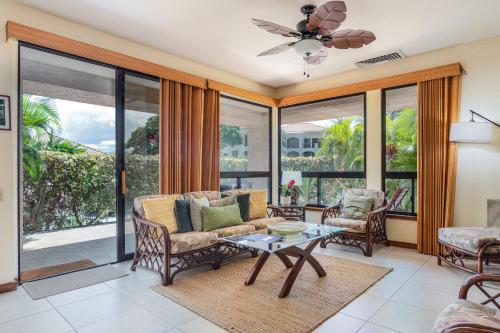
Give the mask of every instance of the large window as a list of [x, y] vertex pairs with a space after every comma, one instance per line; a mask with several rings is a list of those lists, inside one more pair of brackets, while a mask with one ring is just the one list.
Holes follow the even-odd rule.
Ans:
[[302, 171], [303, 178], [299, 203], [315, 206], [325, 206], [335, 204], [341, 199], [342, 191], [346, 188], [365, 188], [365, 94], [360, 94], [317, 102], [287, 107], [280, 109], [280, 138], [281, 142], [280, 163], [280, 172], [287, 171]]
[[382, 152], [383, 156], [382, 161], [383, 187], [389, 200], [398, 186], [404, 188], [403, 196], [401, 201], [397, 202], [395, 206], [389, 208], [391, 211], [399, 214], [410, 214], [412, 215], [416, 213], [416, 190], [417, 168], [417, 99], [416, 94], [417, 92], [416, 85], [387, 89], [383, 91], [383, 124], [382, 137], [383, 147]]
[[271, 167], [270, 154], [271, 138], [270, 134], [271, 108], [231, 97], [221, 95], [220, 102], [220, 185], [222, 190], [241, 188], [262, 189], [268, 189], [269, 200], [271, 195]]

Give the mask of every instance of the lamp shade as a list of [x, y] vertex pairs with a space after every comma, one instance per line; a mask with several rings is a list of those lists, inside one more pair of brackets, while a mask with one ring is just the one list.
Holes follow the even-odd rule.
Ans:
[[490, 143], [492, 139], [493, 127], [492, 123], [470, 121], [468, 122], [451, 123], [450, 135], [449, 140], [453, 142], [474, 143]]
[[304, 39], [299, 41], [294, 44], [294, 48], [297, 54], [301, 56], [312, 56], [318, 54], [321, 49], [323, 45], [322, 42], [316, 39]]
[[297, 186], [301, 186], [302, 184], [302, 178], [301, 171], [283, 171], [281, 185], [286, 185], [289, 181], [294, 180], [295, 180], [295, 185]]

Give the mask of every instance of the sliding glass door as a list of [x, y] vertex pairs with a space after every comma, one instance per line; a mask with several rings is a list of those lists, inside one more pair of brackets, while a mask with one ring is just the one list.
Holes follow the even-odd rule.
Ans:
[[135, 245], [130, 214], [135, 196], [158, 194], [158, 145], [159, 79], [22, 43], [19, 48], [20, 97], [19, 132], [20, 242], [19, 268], [21, 281], [34, 280], [131, 258]]
[[123, 111], [124, 121], [123, 144], [123, 176], [119, 179], [124, 181], [122, 188], [124, 204], [124, 236], [123, 258], [129, 258], [135, 248], [134, 231], [131, 216], [134, 198], [139, 196], [159, 193], [159, 80], [157, 79], [128, 72], [123, 74], [124, 90]]

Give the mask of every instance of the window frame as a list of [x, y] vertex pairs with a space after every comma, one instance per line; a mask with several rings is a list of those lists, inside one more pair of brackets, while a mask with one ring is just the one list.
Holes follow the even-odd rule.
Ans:
[[[224, 94], [220, 94], [220, 99], [224, 98], [264, 108], [268, 110], [269, 128], [269, 164], [268, 171], [220, 171], [219, 174], [220, 179], [236, 179], [236, 189], [241, 189], [241, 180], [247, 178], [268, 178], [268, 188], [267, 186], [268, 193], [269, 203], [272, 197], [272, 107], [254, 102], [243, 99], [238, 98]], [[220, 156], [219, 157], [219, 164], [220, 162]], [[221, 124], [219, 120], [219, 126]]]
[[[281, 161], [282, 155], [282, 116], [283, 109], [300, 106], [308, 105], [323, 102], [358, 96], [363, 96], [363, 145], [363, 171], [332, 171], [326, 172], [314, 171], [302, 172], [302, 178], [316, 178], [317, 184], [316, 190], [317, 202], [314, 204], [308, 203], [305, 207], [310, 207], [323, 208], [328, 206], [321, 204], [321, 179], [342, 178], [362, 178], [366, 180], [366, 170], [367, 162], [366, 158], [367, 154], [367, 121], [366, 117], [367, 113], [366, 96], [366, 92], [361, 93], [358, 93], [317, 100], [310, 102], [300, 103], [278, 108], [278, 145], [279, 149], [278, 154], [278, 178], [279, 182], [278, 185], [280, 189], [283, 170]], [[282, 199], [278, 196], [278, 203]]]
[[417, 216], [415, 201], [416, 192], [415, 191], [415, 184], [418, 178], [417, 172], [405, 171], [387, 171], [386, 158], [386, 112], [387, 114], [386, 92], [388, 91], [411, 87], [417, 87], [416, 83], [386, 88], [382, 89], [381, 94], [381, 161], [382, 165], [381, 170], [381, 187], [382, 191], [386, 192], [386, 188], [385, 184], [387, 179], [400, 179], [411, 180], [410, 197], [412, 208], [412, 212], [392, 211], [388, 211], [387, 214], [395, 216], [399, 215], [408, 216]]

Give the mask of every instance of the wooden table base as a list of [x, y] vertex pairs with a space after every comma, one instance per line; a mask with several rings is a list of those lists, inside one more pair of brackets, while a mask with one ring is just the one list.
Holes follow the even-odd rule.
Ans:
[[[274, 253], [283, 263], [287, 268], [292, 268], [287, 278], [284, 283], [279, 295], [280, 298], [287, 297], [302, 267], [306, 261], [314, 268], [319, 277], [324, 277], [326, 273], [320, 264], [311, 254], [312, 250], [320, 243], [321, 239], [317, 239], [310, 242], [305, 249], [295, 246], [289, 247]], [[250, 285], [254, 283], [257, 277], [270, 255], [270, 252], [262, 252], [254, 266], [250, 272], [245, 282], [245, 285]], [[296, 257], [297, 260], [294, 264], [289, 257]]]

